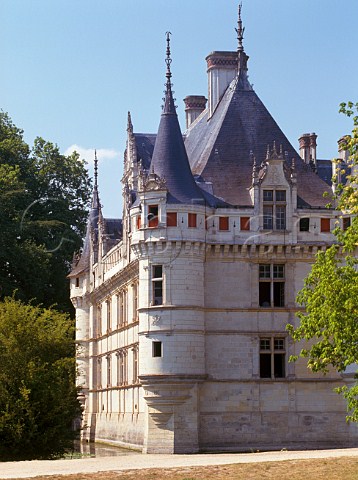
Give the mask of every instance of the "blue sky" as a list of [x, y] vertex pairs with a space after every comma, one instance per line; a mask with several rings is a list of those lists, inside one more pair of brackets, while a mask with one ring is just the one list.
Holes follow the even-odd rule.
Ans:
[[[172, 31], [173, 83], [181, 124], [184, 129], [184, 109], [182, 99], [189, 94], [207, 95], [206, 55], [215, 50], [236, 50], [237, 44], [235, 32], [238, 2], [233, 0], [0, 0], [1, 27], [0, 32], [0, 108], [9, 113], [15, 124], [24, 130], [25, 139], [31, 144], [37, 135], [57, 144], [64, 153], [75, 146], [88, 161], [91, 173], [94, 147], [98, 149], [100, 161], [100, 193], [105, 215], [109, 217], [121, 217], [121, 191], [120, 182], [126, 136], [127, 111], [131, 111], [135, 132], [156, 132], [159, 122], [165, 78], [165, 31]], [[249, 77], [254, 89], [295, 147], [300, 134], [315, 131], [318, 135], [318, 158], [333, 158], [336, 154], [336, 140], [351, 129], [351, 122], [337, 112], [340, 101], [358, 101], [358, 63], [357, 59], [358, 31], [356, 24], [358, 16], [358, 0], [243, 0], [243, 18], [245, 29], [244, 49], [249, 56]]]

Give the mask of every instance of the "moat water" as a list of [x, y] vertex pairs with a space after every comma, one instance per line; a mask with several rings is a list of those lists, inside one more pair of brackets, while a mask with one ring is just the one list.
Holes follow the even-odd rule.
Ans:
[[119, 447], [97, 443], [80, 442], [75, 442], [74, 451], [67, 454], [65, 458], [81, 458], [96, 457], [117, 456], [121, 456], [131, 454], [136, 454], [140, 455], [141, 452], [136, 451]]

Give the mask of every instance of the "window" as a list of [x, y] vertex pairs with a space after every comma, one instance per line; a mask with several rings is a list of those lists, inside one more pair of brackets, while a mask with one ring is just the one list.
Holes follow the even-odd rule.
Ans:
[[111, 358], [109, 354], [106, 358], [107, 362], [107, 386], [110, 386], [111, 384]]
[[139, 383], [138, 382], [138, 346], [135, 346], [133, 350], [133, 384]]
[[118, 386], [127, 384], [127, 353], [125, 350], [121, 350], [116, 353], [117, 359], [117, 384]]
[[148, 208], [148, 225], [150, 228], [154, 228], [158, 226], [158, 205], [150, 205]]
[[75, 284], [76, 288], [79, 288], [80, 284], [80, 282], [79, 277], [76, 277], [75, 280]]
[[250, 217], [240, 217], [240, 230], [247, 231], [251, 230], [250, 229]]
[[177, 212], [167, 212], [167, 227], [176, 227], [177, 225]]
[[99, 357], [97, 363], [97, 386], [98, 388], [102, 388], [102, 357]]
[[260, 307], [284, 307], [285, 298], [284, 265], [280, 264], [259, 264], [259, 303]]
[[229, 217], [221, 217], [220, 215], [219, 220], [219, 230], [226, 231], [230, 230], [229, 229]]
[[327, 233], [330, 232], [330, 219], [328, 218], [321, 218], [321, 232]]
[[188, 213], [188, 227], [194, 228], [197, 227], [197, 214], [193, 213]]
[[111, 301], [109, 298], [106, 302], [107, 320], [107, 332], [110, 332], [111, 330]]
[[161, 265], [153, 265], [152, 268], [152, 289], [153, 301], [153, 305], [159, 305], [163, 304], [163, 266]]
[[263, 190], [263, 229], [266, 230], [286, 230], [286, 190]]
[[133, 306], [132, 317], [134, 323], [138, 318], [138, 311], [137, 313], [138, 307], [138, 284], [133, 284], [132, 288], [133, 300]]
[[136, 228], [139, 230], [141, 227], [141, 217], [140, 215], [136, 217]]
[[310, 218], [309, 217], [305, 217], [300, 219], [299, 228], [300, 231], [309, 231], [310, 222]]
[[101, 336], [102, 328], [102, 308], [100, 304], [98, 305], [97, 306], [97, 313], [96, 317], [97, 331], [97, 336]]
[[345, 232], [351, 225], [351, 218], [349, 217], [343, 217], [342, 222], [342, 227]]
[[285, 378], [285, 339], [282, 337], [265, 337], [260, 339], [260, 378]]
[[155, 357], [162, 357], [162, 342], [158, 341], [153, 341], [152, 346], [152, 356]]

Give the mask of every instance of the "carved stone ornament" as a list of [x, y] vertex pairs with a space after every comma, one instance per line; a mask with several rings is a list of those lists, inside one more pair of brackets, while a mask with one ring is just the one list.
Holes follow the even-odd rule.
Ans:
[[160, 178], [158, 175], [153, 172], [151, 172], [147, 177], [143, 183], [143, 191], [156, 191], [167, 190], [166, 183], [165, 179]]

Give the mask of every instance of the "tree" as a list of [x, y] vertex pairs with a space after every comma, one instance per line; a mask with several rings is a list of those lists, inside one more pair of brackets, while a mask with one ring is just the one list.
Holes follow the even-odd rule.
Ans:
[[67, 156], [60, 154], [58, 147], [38, 137], [35, 141], [32, 150], [23, 139], [23, 132], [14, 125], [6, 113], [0, 112], [0, 294], [0, 298], [11, 295], [13, 291], [17, 290], [17, 297], [25, 301], [34, 300], [47, 306], [56, 304], [60, 310], [73, 312], [69, 298], [67, 277], [74, 252], [80, 249], [85, 228], [87, 215], [87, 207], [90, 196], [91, 184], [84, 162], [77, 153]]
[[[295, 341], [309, 341], [310, 346], [301, 350], [299, 356], [308, 358], [308, 367], [315, 372], [327, 372], [330, 366], [340, 372], [344, 372], [347, 367], [358, 363], [358, 260], [356, 256], [358, 240], [358, 103], [341, 103], [340, 111], [353, 119], [353, 125], [352, 135], [345, 137], [344, 149], [349, 152], [349, 159], [344, 171], [341, 163], [341, 173], [348, 175], [346, 184], [340, 183], [336, 186], [335, 197], [338, 209], [345, 215], [352, 215], [351, 225], [346, 229], [336, 228], [334, 232], [338, 241], [324, 252], [318, 253], [316, 260], [309, 275], [305, 280], [303, 289], [298, 293], [297, 302], [304, 307], [304, 311], [297, 314], [301, 324], [296, 329], [291, 325], [286, 326]], [[358, 385], [356, 381], [351, 387], [345, 386], [337, 389], [337, 393], [342, 393], [347, 400], [348, 420], [358, 421]], [[292, 360], [298, 360], [296, 355]]]
[[12, 298], [6, 298], [0, 305], [0, 461], [9, 460], [44, 458], [53, 458], [62, 455], [67, 449], [72, 448], [75, 433], [72, 429], [72, 421], [82, 413], [77, 398], [77, 390], [75, 386], [75, 362], [74, 323], [68, 315], [54, 310], [24, 304]]

